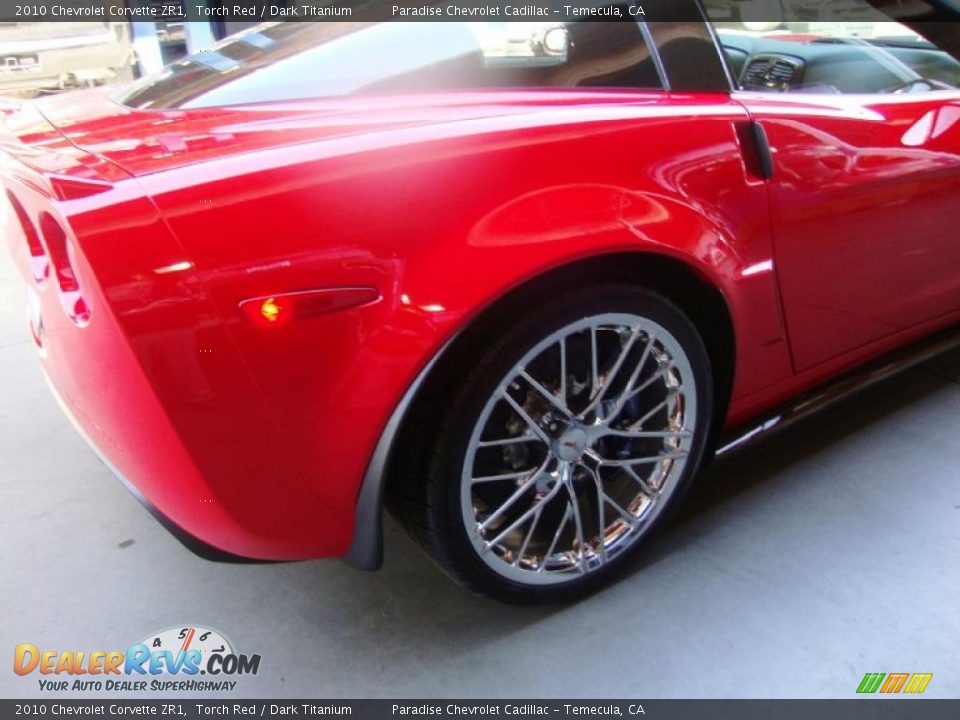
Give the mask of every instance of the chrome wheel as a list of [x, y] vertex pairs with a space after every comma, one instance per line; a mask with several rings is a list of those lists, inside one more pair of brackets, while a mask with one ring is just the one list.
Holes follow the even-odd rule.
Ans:
[[697, 421], [697, 383], [683, 347], [667, 329], [649, 319], [632, 314], [608, 313], [582, 319], [555, 332], [534, 346], [504, 377], [482, 409], [467, 446], [461, 480], [461, 506], [464, 524], [475, 552], [500, 576], [526, 584], [557, 584], [594, 572], [632, 545], [650, 529], [676, 489], [691, 449]]

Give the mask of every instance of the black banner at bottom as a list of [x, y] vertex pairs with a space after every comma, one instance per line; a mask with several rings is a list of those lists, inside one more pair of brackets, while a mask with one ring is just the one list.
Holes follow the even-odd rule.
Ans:
[[700, 720], [716, 718], [798, 720], [897, 720], [904, 717], [913, 720], [955, 720], [960, 716], [960, 700], [884, 698], [845, 700], [589, 700], [488, 700], [262, 700], [189, 700], [179, 699], [157, 700], [0, 700], [0, 718], [23, 717], [89, 717], [246, 718], [313, 718], [338, 716], [375, 720], [402, 718], [433, 718], [440, 720], [458, 718], [498, 718], [506, 720], [542, 720], [546, 718], [632, 718], [658, 720]]

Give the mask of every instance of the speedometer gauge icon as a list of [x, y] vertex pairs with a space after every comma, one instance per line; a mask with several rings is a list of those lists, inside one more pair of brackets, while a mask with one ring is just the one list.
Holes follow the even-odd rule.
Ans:
[[[175, 658], [181, 653], [185, 653], [189, 651], [199, 651], [201, 655], [201, 661], [197, 665], [202, 668], [206, 667], [210, 656], [214, 654], [233, 655], [234, 651], [231, 643], [223, 634], [216, 630], [201, 626], [181, 626], [167, 629], [147, 637], [142, 642], [151, 652], [170, 651]], [[201, 675], [206, 673], [201, 670]]]

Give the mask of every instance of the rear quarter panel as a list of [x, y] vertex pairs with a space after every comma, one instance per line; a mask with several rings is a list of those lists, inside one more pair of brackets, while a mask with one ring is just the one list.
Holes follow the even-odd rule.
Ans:
[[[384, 425], [406, 388], [444, 343], [505, 292], [546, 271], [591, 256], [622, 251], [651, 252], [679, 258], [722, 291], [734, 316], [738, 358], [734, 398], [771, 386], [791, 372], [772, 267], [765, 188], [745, 162], [737, 131], [748, 118], [743, 108], [721, 95], [676, 95], [603, 92], [444, 96], [440, 108], [423, 98], [420, 118], [401, 113], [392, 123], [382, 107], [374, 128], [341, 128], [335, 137], [317, 127], [314, 141], [301, 141], [317, 118], [256, 125], [264, 147], [244, 141], [244, 151], [189, 164], [191, 142], [208, 154], [209, 143], [196, 136], [166, 145], [181, 148], [182, 158], [160, 160], [155, 169], [141, 156], [142, 183], [181, 242], [230, 333], [210, 340], [212, 349], [235, 342], [301, 477], [321, 503], [351, 512], [367, 464]], [[383, 296], [377, 304], [266, 329], [245, 323], [236, 307], [242, 299], [311, 288], [375, 286]], [[205, 132], [223, 134], [228, 129], [208, 119]], [[243, 135], [243, 127], [233, 116], [229, 132]], [[478, 102], [497, 110], [476, 113]], [[298, 141], [284, 144], [284, 133]], [[736, 401], [729, 420], [737, 420]]]

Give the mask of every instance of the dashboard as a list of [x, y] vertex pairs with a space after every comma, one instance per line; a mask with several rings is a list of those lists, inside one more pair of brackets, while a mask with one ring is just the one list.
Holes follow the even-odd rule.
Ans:
[[960, 86], [960, 62], [947, 53], [928, 44], [899, 39], [875, 40], [840, 39], [803, 35], [755, 37], [743, 34], [721, 33], [721, 41], [734, 76], [742, 89], [756, 91], [843, 94], [906, 92], [921, 92]]

